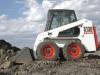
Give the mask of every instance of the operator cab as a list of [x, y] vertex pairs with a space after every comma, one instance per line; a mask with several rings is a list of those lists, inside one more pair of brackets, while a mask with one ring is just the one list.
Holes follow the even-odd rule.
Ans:
[[[77, 20], [74, 10], [70, 10], [60, 9], [51, 9], [53, 10], [49, 10], [48, 14], [48, 18], [45, 30], [46, 31], [56, 28], [61, 26], [66, 25], [73, 22], [77, 21]], [[73, 28], [65, 30], [61, 32], [60, 31], [58, 37], [77, 37], [79, 35], [80, 31], [81, 30], [77, 27], [73, 27]]]
[[51, 9], [53, 10], [49, 10], [48, 13], [48, 17], [46, 26], [45, 31], [46, 31], [59, 27], [63, 25], [66, 25], [73, 22], [77, 21], [77, 20], [74, 10], [58, 9]]

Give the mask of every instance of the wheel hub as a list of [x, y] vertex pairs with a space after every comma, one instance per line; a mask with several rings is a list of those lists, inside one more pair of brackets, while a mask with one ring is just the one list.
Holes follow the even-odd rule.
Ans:
[[54, 50], [53, 46], [49, 45], [47, 45], [43, 48], [42, 52], [44, 53], [42, 53], [44, 58], [49, 59], [53, 57], [54, 55]]
[[74, 59], [75, 59], [79, 56], [81, 52], [80, 48], [77, 44], [73, 44], [69, 46], [67, 51], [70, 56]]

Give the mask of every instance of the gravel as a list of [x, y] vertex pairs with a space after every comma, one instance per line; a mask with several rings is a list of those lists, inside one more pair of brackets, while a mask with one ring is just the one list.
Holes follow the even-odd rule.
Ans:
[[[97, 52], [93, 53], [89, 54], [91, 53], [85, 55], [85, 57], [77, 60], [71, 60], [67, 61], [63, 60], [64, 61], [60, 60], [54, 61], [49, 61], [35, 60], [28, 64], [16, 64], [11, 61], [12, 57], [16, 55], [21, 49], [17, 48], [18, 47], [12, 47], [12, 45], [10, 44], [9, 43], [3, 40], [2, 42], [3, 42], [2, 44], [0, 40], [0, 49], [1, 47], [0, 52], [1, 53], [0, 56], [1, 56], [0, 59], [0, 66], [2, 66], [2, 63], [4, 67], [5, 68], [0, 68], [0, 75], [100, 75], [100, 51], [98, 50]], [[9, 65], [5, 64], [4, 66], [4, 63], [9, 63], [7, 64]], [[10, 45], [8, 47], [7, 44], [7, 43]], [[6, 48], [3, 47], [5, 47], [4, 45], [6, 44]], [[16, 51], [15, 49], [16, 48]], [[9, 64], [10, 63], [12, 64]], [[6, 66], [8, 67], [5, 67]]]

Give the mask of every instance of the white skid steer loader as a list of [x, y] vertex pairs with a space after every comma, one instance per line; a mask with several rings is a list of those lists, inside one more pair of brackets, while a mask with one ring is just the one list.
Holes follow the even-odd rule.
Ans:
[[98, 46], [98, 40], [96, 30], [96, 28], [92, 22], [92, 21], [86, 19], [78, 20], [77, 19], [74, 10], [57, 9], [53, 9], [48, 11], [48, 17], [46, 26], [45, 31], [39, 34], [36, 39], [34, 46], [33, 51], [28, 49], [28, 48], [23, 49], [23, 50], [16, 55], [14, 59], [14, 62], [19, 63], [28, 63], [32, 61], [32, 58], [36, 59], [47, 60], [56, 60], [62, 57], [67, 60], [68, 59], [73, 59], [75, 60], [79, 58], [83, 57], [85, 52], [95, 52], [97, 50]]
[[96, 30], [96, 28], [92, 22], [92, 21], [86, 19], [78, 20], [77, 20], [74, 10], [57, 9], [51, 9], [53, 10], [49, 10], [48, 14], [48, 18], [46, 26], [45, 31], [39, 34], [36, 39], [34, 46], [34, 53], [35, 59], [50, 60], [57, 60], [62, 52], [64, 58], [67, 59], [69, 57], [71, 59], [77, 59], [81, 57], [83, 57], [85, 52], [95, 52], [97, 50], [98, 46], [98, 40]]

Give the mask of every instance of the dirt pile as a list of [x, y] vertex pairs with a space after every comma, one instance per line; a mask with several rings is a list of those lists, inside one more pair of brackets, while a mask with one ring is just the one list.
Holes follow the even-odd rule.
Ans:
[[[19, 50], [21, 53], [21, 51], [26, 49], [27, 48], [21, 49], [20, 49], [16, 47], [14, 47], [9, 43], [3, 40], [0, 40], [0, 75], [100, 75], [100, 51], [97, 52], [93, 54], [89, 54], [85, 55], [85, 57], [75, 61], [76, 60], [67, 61], [63, 60], [62, 62], [62, 60], [54, 61], [44, 61], [40, 60], [42, 61], [37, 60], [30, 62], [32, 63], [26, 64], [20, 64], [22, 63], [16, 64], [12, 62], [12, 57], [13, 57], [18, 54]], [[26, 53], [25, 55], [27, 55]]]
[[16, 47], [11, 45], [10, 43], [5, 41], [6, 40], [0, 40], [0, 64], [4, 64], [3, 63], [10, 60], [10, 58], [12, 58], [15, 54], [16, 56], [17, 51], [20, 51], [20, 49]]

